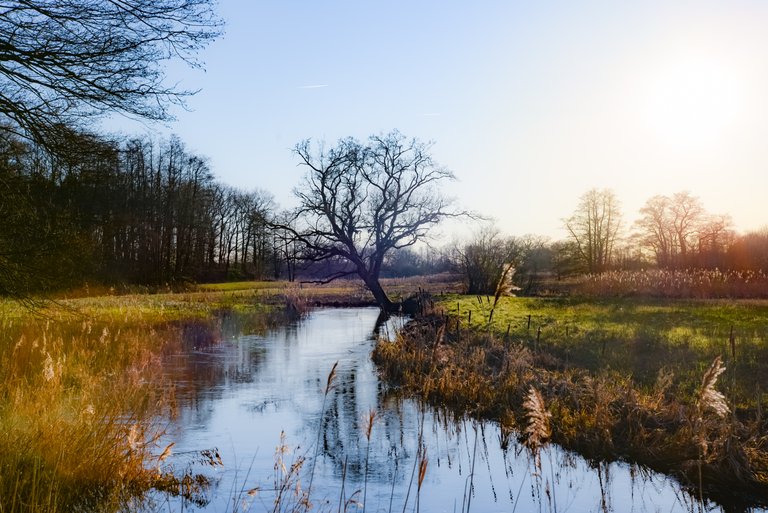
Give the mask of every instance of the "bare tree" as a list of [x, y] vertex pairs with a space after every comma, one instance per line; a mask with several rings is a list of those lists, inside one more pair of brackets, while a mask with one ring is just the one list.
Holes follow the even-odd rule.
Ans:
[[[691, 253], [709, 244], [728, 228], [730, 221], [725, 218], [709, 218], [699, 199], [684, 191], [669, 196], [657, 195], [649, 199], [640, 211], [641, 215], [635, 225], [638, 230], [638, 237], [641, 244], [652, 249], [656, 257], [657, 264], [661, 266], [683, 266], [692, 264]], [[710, 241], [701, 240], [702, 236]]]
[[467, 294], [493, 294], [506, 270], [510, 264], [514, 269], [515, 285], [523, 285], [528, 291], [532, 288], [535, 275], [538, 271], [537, 253], [546, 246], [546, 240], [532, 235], [519, 237], [502, 235], [496, 227], [491, 225], [482, 227], [467, 244], [454, 248], [454, 259], [455, 265], [463, 276]]
[[698, 231], [697, 247], [698, 255], [698, 265], [702, 267], [711, 268], [726, 265], [726, 255], [729, 248], [734, 242], [736, 237], [733, 228], [732, 230], [733, 222], [729, 215], [707, 215], [701, 224]]
[[181, 102], [191, 91], [180, 90], [166, 83], [163, 63], [172, 59], [180, 59], [193, 66], [200, 66], [194, 55], [220, 33], [220, 23], [213, 11], [213, 0], [17, 0], [0, 3], [0, 123], [13, 133], [48, 144], [62, 126], [77, 126], [85, 119], [105, 113], [119, 112], [145, 119], [160, 120], [169, 118], [168, 105]]
[[578, 249], [578, 253], [588, 272], [603, 272], [610, 263], [614, 247], [620, 227], [621, 217], [619, 203], [613, 192], [606, 189], [600, 190], [592, 189], [582, 196], [576, 209], [572, 216], [565, 221], [565, 226]]
[[690, 245], [693, 244], [698, 231], [700, 228], [705, 216], [705, 211], [700, 201], [697, 197], [691, 196], [689, 192], [683, 191], [674, 194], [671, 199], [669, 207], [671, 214], [672, 227], [676, 238], [681, 261], [685, 264], [689, 253]]
[[426, 236], [429, 229], [444, 218], [459, 215], [438, 189], [441, 183], [454, 178], [452, 173], [434, 162], [429, 152], [430, 146], [415, 139], [408, 139], [396, 130], [386, 135], [371, 136], [365, 145], [352, 138], [341, 140], [333, 149], [313, 151], [309, 139], [295, 146], [295, 153], [308, 171], [304, 184], [294, 192], [301, 203], [287, 222], [278, 227], [291, 234], [304, 248], [303, 258], [313, 261], [341, 260], [347, 265], [319, 281], [327, 282], [340, 277], [356, 275], [364, 281], [382, 310], [392, 311], [397, 309], [380, 284], [379, 278], [386, 253], [392, 250], [411, 246]]
[[757, 231], [749, 232], [736, 238], [728, 249], [728, 256], [729, 266], [736, 269], [768, 272], [768, 225]]
[[635, 223], [638, 241], [644, 247], [652, 249], [658, 266], [670, 266], [676, 245], [676, 237], [672, 225], [670, 207], [670, 200], [667, 196], [657, 195], [649, 199], [640, 210], [641, 217]]

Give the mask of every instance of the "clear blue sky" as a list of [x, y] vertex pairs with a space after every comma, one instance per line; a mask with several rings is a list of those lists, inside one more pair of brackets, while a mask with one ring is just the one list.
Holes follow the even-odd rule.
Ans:
[[[159, 132], [178, 134], [194, 152], [208, 156], [217, 178], [234, 186], [269, 190], [283, 208], [294, 205], [292, 191], [304, 173], [289, 149], [305, 137], [332, 143], [347, 135], [362, 138], [396, 128], [406, 135], [436, 142], [432, 152], [440, 163], [454, 171], [459, 181], [444, 189], [463, 206], [495, 218], [499, 227], [508, 234], [536, 233], [563, 238], [562, 219], [573, 211], [581, 194], [591, 188], [612, 188], [622, 202], [628, 224], [649, 196], [689, 190], [713, 213], [730, 213], [738, 230], [755, 229], [768, 223], [768, 1], [521, 2], [505, 1], [267, 1], [221, 0], [219, 10], [226, 23], [226, 34], [202, 54], [207, 69], [204, 73], [173, 65], [168, 76], [183, 87], [202, 90], [187, 102], [191, 112], [176, 111], [178, 120]], [[104, 124], [133, 134], [147, 129], [121, 120]]]

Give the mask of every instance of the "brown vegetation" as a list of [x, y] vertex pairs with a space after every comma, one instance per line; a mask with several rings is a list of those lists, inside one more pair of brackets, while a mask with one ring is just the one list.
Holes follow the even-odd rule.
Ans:
[[[403, 387], [407, 392], [421, 394], [434, 403], [450, 407], [460, 412], [498, 420], [504, 430], [545, 436], [543, 419], [548, 419], [552, 441], [596, 459], [629, 459], [675, 476], [692, 490], [703, 490], [704, 495], [722, 501], [764, 505], [768, 490], [768, 449], [766, 445], [766, 426], [759, 411], [726, 412], [714, 387], [722, 368], [714, 364], [706, 374], [696, 398], [688, 399], [674, 388], [669, 375], [661, 372], [655, 385], [649, 389], [636, 386], [630, 377], [606, 370], [591, 373], [582, 369], [572, 368], [550, 354], [531, 350], [520, 341], [507, 341], [488, 333], [477, 332], [445, 333], [443, 317], [427, 317], [408, 325], [394, 342], [380, 341], [374, 352], [374, 358], [386, 379]], [[539, 411], [545, 403], [548, 412]]]
[[768, 298], [768, 274], [761, 270], [755, 271], [722, 271], [718, 269], [660, 270], [615, 271], [586, 275], [580, 278], [572, 289], [573, 294], [594, 297], [624, 297], [628, 296], [641, 297], [710, 299], [715, 298]]

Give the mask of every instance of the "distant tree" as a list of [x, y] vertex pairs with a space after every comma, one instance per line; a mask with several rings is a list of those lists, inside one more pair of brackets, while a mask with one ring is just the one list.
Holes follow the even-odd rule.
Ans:
[[516, 264], [515, 283], [521, 288], [521, 294], [527, 295], [532, 294], [539, 285], [543, 275], [550, 273], [553, 269], [553, 252], [551, 243], [546, 237], [530, 234], [520, 237], [511, 237], [512, 242], [521, 248], [520, 258]]
[[726, 259], [726, 255], [730, 247], [734, 242], [736, 238], [731, 217], [727, 215], [707, 215], [702, 221], [699, 228], [697, 236], [696, 248], [698, 255], [698, 266], [707, 268], [722, 267], [727, 266]]
[[601, 190], [593, 189], [581, 196], [579, 203], [572, 216], [565, 220], [565, 226], [576, 246], [577, 251], [586, 271], [591, 273], [603, 271], [607, 269], [611, 261], [621, 222], [621, 213], [619, 203], [613, 192], [606, 189]]
[[300, 258], [300, 251], [299, 244], [293, 234], [295, 228], [295, 224], [292, 212], [283, 211], [278, 213], [272, 217], [272, 221], [269, 225], [272, 238], [272, 245], [273, 249], [272, 254], [273, 259], [272, 268], [272, 275], [276, 279], [284, 275], [290, 283], [296, 280]]
[[641, 217], [635, 223], [637, 239], [640, 245], [651, 250], [655, 256], [657, 265], [664, 267], [682, 267], [691, 266], [714, 267], [723, 257], [733, 237], [730, 218], [726, 216], [713, 216], [707, 213], [700, 200], [685, 190], [669, 196], [659, 195], [651, 197], [640, 210]]
[[657, 195], [649, 199], [640, 210], [641, 217], [635, 223], [638, 240], [642, 247], [650, 248], [655, 257], [657, 265], [664, 267], [671, 265], [676, 245], [676, 236], [672, 223], [672, 216], [670, 208], [670, 200], [667, 196]]
[[410, 247], [391, 251], [386, 257], [382, 267], [383, 275], [389, 277], [406, 277], [419, 275], [424, 267], [424, 264], [419, 254]]
[[469, 242], [455, 248], [454, 253], [455, 265], [464, 280], [466, 294], [493, 294], [507, 266], [511, 265], [514, 269], [514, 275], [509, 277], [513, 283], [525, 292], [530, 292], [535, 286], [539, 273], [551, 269], [551, 253], [547, 246], [547, 239], [533, 235], [518, 236], [504, 236], [495, 226], [486, 226], [479, 230]]
[[694, 242], [697, 233], [705, 216], [705, 211], [699, 199], [691, 195], [686, 191], [682, 191], [674, 194], [670, 199], [669, 208], [671, 214], [670, 218], [674, 235], [675, 235], [681, 263], [686, 266], [690, 247]]
[[429, 152], [430, 146], [415, 139], [409, 139], [396, 131], [380, 136], [371, 136], [366, 145], [352, 138], [342, 139], [333, 149], [313, 151], [309, 139], [295, 146], [295, 153], [308, 171], [304, 184], [294, 192], [301, 203], [286, 223], [277, 223], [277, 228], [289, 234], [303, 246], [302, 258], [315, 262], [342, 259], [347, 265], [319, 281], [327, 282], [344, 276], [357, 275], [367, 286], [383, 311], [394, 311], [399, 305], [392, 302], [380, 284], [379, 278], [386, 255], [391, 251], [408, 247], [427, 236], [428, 230], [440, 221], [458, 214], [439, 190], [440, 184], [454, 178], [453, 174], [435, 162]]
[[556, 241], [549, 245], [551, 253], [551, 260], [552, 268], [557, 280], [577, 273], [582, 271], [583, 267], [581, 260], [581, 255], [575, 242], [571, 240], [564, 240], [560, 241]]
[[462, 246], [456, 248], [456, 261], [457, 267], [464, 280], [465, 292], [469, 294], [494, 294], [497, 284], [506, 264], [510, 263], [515, 256], [511, 254], [500, 232], [494, 227], [484, 227], [474, 235], [472, 239]]
[[727, 256], [728, 266], [735, 269], [742, 270], [763, 271], [768, 273], [768, 226], [759, 230], [747, 233], [736, 238], [728, 249]]
[[61, 127], [77, 127], [86, 119], [96, 115], [117, 112], [152, 120], [169, 119], [168, 105], [181, 102], [191, 91], [180, 90], [166, 83], [163, 63], [178, 58], [193, 66], [200, 66], [195, 54], [220, 34], [220, 23], [213, 11], [214, 0], [18, 0], [5, 2], [0, 7], [0, 120], [6, 132], [34, 139], [47, 145], [58, 137]]
[[406, 277], [437, 274], [445, 272], [451, 272], [454, 268], [453, 264], [447, 254], [443, 251], [430, 247], [421, 248], [421, 250], [417, 251], [409, 247], [390, 252], [385, 259], [382, 269], [382, 275], [389, 277]]

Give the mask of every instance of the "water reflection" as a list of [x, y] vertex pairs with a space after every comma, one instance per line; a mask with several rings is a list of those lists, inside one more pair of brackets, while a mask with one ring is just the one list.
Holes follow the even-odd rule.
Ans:
[[[281, 443], [281, 431], [291, 451], [283, 454], [289, 464], [302, 456], [315, 461], [311, 500], [319, 511], [338, 509], [339, 504], [356, 504], [359, 511], [366, 488], [366, 512], [414, 511], [417, 498], [418, 455], [423, 445], [428, 463], [419, 499], [420, 512], [499, 511], [638, 511], [700, 511], [699, 507], [674, 481], [636, 466], [618, 463], [592, 465], [575, 455], [552, 446], [543, 449], [538, 467], [529, 452], [492, 423], [453, 418], [449, 413], [428, 409], [416, 401], [399, 398], [382, 387], [370, 358], [378, 309], [360, 308], [315, 311], [306, 320], [263, 335], [239, 335], [236, 319], [225, 319], [215, 330], [216, 343], [191, 331], [189, 349], [168, 359], [167, 379], [175, 384], [178, 410], [170, 432], [176, 443], [178, 465], [193, 465], [183, 455], [217, 446], [225, 465], [223, 469], [196, 469], [213, 477], [208, 506], [184, 504], [173, 498], [156, 498], [155, 509], [163, 511], [272, 511], [275, 474], [275, 450]], [[373, 409], [378, 413], [369, 440], [364, 436], [365, 418]], [[323, 401], [328, 373], [338, 360], [337, 375], [333, 387]], [[382, 332], [392, 332], [401, 320], [392, 318]], [[306, 489], [310, 463], [302, 468], [301, 478]], [[703, 510], [720, 511], [719, 507], [710, 504]]]

